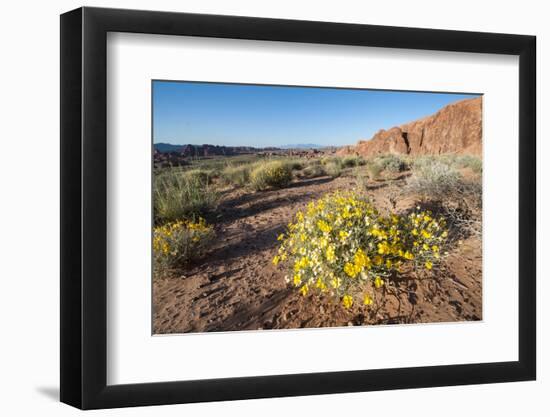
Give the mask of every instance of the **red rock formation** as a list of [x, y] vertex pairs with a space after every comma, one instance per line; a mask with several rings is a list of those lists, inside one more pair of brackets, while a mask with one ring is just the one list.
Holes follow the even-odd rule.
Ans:
[[404, 154], [419, 155], [426, 154], [430, 155], [447, 153], [481, 155], [482, 151], [482, 97], [455, 102], [446, 106], [433, 115], [387, 130], [380, 130], [369, 141], [360, 141], [354, 146], [348, 146], [340, 149], [337, 153], [342, 155], [351, 154], [358, 154], [366, 157], [379, 154]]

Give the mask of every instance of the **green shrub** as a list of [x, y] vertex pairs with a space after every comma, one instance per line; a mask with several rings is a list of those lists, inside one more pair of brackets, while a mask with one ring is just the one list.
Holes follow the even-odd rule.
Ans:
[[276, 188], [282, 188], [288, 185], [292, 179], [292, 171], [289, 165], [281, 161], [260, 162], [252, 171], [250, 177], [250, 183], [253, 189], [258, 190], [264, 190], [271, 187]]
[[223, 181], [228, 184], [232, 184], [238, 186], [244, 186], [248, 184], [250, 179], [250, 171], [251, 169], [249, 165], [240, 165], [236, 166], [229, 166], [224, 169], [220, 174]]
[[156, 223], [163, 223], [186, 218], [192, 219], [214, 208], [217, 204], [219, 196], [211, 186], [203, 181], [201, 175], [187, 175], [184, 173], [171, 171], [166, 173], [160, 173], [154, 176], [153, 192], [154, 198], [154, 217]]

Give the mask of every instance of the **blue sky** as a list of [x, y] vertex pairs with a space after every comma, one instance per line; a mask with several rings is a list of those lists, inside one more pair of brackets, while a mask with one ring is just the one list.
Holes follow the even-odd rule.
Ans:
[[338, 146], [355, 143], [362, 139], [369, 139], [381, 128], [387, 129], [434, 113], [447, 104], [477, 95], [436, 93], [399, 92], [394, 91], [291, 87], [210, 83], [153, 81], [153, 138], [155, 143], [163, 142], [175, 144], [203, 144], [263, 147], [311, 143], [326, 146]]

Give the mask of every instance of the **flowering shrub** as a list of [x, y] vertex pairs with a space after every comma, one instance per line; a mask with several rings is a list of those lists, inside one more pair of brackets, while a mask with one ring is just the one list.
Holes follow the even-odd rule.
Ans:
[[444, 219], [434, 219], [430, 212], [417, 210], [406, 216], [391, 215], [381, 216], [369, 202], [351, 193], [342, 193], [336, 192], [310, 203], [305, 211], [296, 213], [295, 221], [288, 224], [288, 231], [277, 238], [282, 243], [272, 263], [287, 262], [292, 266], [291, 275], [288, 279], [305, 296], [311, 291], [328, 293], [340, 299], [345, 308], [349, 308], [354, 304], [359, 296], [364, 305], [371, 305], [374, 300], [368, 288], [380, 288], [385, 284], [389, 276], [400, 271], [403, 264], [409, 263], [429, 271], [441, 260], [441, 247], [446, 241], [447, 234]]
[[280, 161], [269, 161], [271, 162], [260, 163], [251, 173], [250, 178], [252, 187], [257, 190], [263, 190], [270, 187], [281, 188], [289, 184], [292, 179], [292, 170], [290, 165]]
[[204, 219], [200, 218], [198, 222], [184, 220], [180, 220], [155, 227], [153, 237], [154, 266], [156, 271], [159, 272], [175, 266], [184, 264], [193, 258], [199, 257], [203, 255], [209, 243], [213, 240], [214, 234], [212, 226], [207, 225]]

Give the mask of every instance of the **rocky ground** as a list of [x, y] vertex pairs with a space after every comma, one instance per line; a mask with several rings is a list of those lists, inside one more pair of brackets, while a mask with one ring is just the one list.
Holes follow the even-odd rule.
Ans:
[[[206, 257], [170, 278], [153, 280], [153, 329], [155, 334], [192, 332], [346, 326], [351, 325], [444, 322], [482, 320], [482, 270], [481, 241], [479, 237], [466, 235], [457, 240], [438, 272], [429, 276], [418, 276], [411, 272], [395, 283], [392, 291], [384, 287], [379, 290], [375, 307], [367, 308], [358, 304], [347, 310], [338, 303], [314, 294], [303, 297], [285, 282], [283, 268], [274, 267], [271, 262], [278, 247], [276, 238], [298, 210], [327, 192], [354, 188], [357, 184], [354, 176], [344, 176], [334, 179], [327, 177], [297, 180], [288, 188], [254, 193], [238, 189], [226, 191], [219, 208], [215, 241]], [[404, 212], [416, 204], [414, 196], [395, 198], [408, 174], [402, 173], [386, 180], [368, 183], [366, 192], [380, 210], [391, 208]]]

